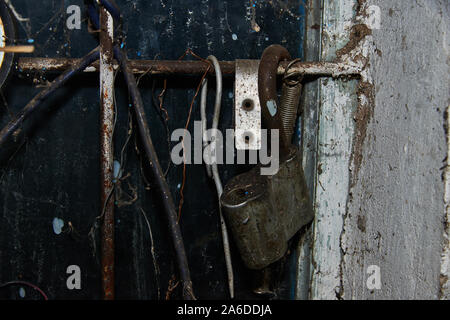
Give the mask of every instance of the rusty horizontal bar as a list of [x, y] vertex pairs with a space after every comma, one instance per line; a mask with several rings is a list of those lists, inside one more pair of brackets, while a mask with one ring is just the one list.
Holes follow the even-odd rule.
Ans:
[[[146, 73], [150, 74], [171, 75], [201, 75], [205, 70], [206, 62], [198, 61], [156, 60], [130, 60], [129, 65], [132, 72], [136, 74], [141, 74]], [[306, 75], [339, 77], [344, 76], [359, 76], [361, 72], [360, 67], [346, 64], [342, 62], [298, 62], [289, 70], [300, 72]], [[62, 72], [78, 62], [79, 58], [44, 58], [22, 57], [18, 60], [17, 70], [20, 72], [33, 72], [37, 71], [44, 72]], [[235, 61], [219, 61], [224, 76], [234, 75], [235, 71]], [[87, 72], [99, 72], [99, 63], [95, 62], [83, 71]], [[284, 73], [288, 62], [281, 62], [277, 71], [279, 75]], [[118, 62], [114, 61], [114, 69], [118, 68]], [[214, 71], [211, 67], [210, 73], [214, 76]]]

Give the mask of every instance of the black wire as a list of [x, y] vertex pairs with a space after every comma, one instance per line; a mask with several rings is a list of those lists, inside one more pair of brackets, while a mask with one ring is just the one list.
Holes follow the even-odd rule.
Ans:
[[153, 145], [148, 125], [146, 119], [143, 102], [134, 76], [129, 67], [126, 55], [122, 52], [117, 45], [113, 48], [115, 57], [119, 62], [133, 102], [139, 131], [152, 173], [154, 179], [160, 193], [160, 197], [168, 219], [170, 230], [178, 264], [181, 279], [183, 283], [183, 298], [187, 300], [195, 299], [192, 287], [192, 283], [186, 254], [180, 227], [177, 221], [177, 214], [172, 195], [160, 165], [159, 160]]
[[0, 133], [0, 148], [7, 140], [19, 127], [31, 114], [39, 110], [43, 102], [53, 93], [62, 86], [76, 74], [82, 71], [95, 61], [99, 59], [99, 51], [97, 47], [77, 63], [73, 65], [54, 80], [51, 84], [32, 99], [21, 111], [17, 116], [6, 125]]

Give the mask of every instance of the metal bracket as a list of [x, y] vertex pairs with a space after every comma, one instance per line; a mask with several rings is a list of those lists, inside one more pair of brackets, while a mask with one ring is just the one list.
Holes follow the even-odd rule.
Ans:
[[235, 65], [235, 103], [234, 107], [235, 125], [235, 145], [237, 150], [257, 150], [261, 149], [261, 109], [258, 91], [258, 76], [259, 60], [236, 60]]

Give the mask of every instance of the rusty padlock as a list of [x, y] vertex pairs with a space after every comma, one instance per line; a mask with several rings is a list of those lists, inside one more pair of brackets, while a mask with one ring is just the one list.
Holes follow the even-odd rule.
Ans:
[[293, 146], [291, 142], [298, 107], [301, 88], [300, 79], [294, 81], [285, 74], [282, 92], [281, 104], [277, 104], [276, 75], [279, 62], [283, 60], [290, 60], [290, 55], [284, 47], [277, 45], [272, 45], [265, 50], [261, 59], [258, 71], [258, 88], [263, 120], [266, 129], [279, 129], [280, 156], [280, 163], [278, 173], [271, 175], [261, 175], [261, 165], [257, 165], [250, 171], [232, 178], [227, 184], [221, 197], [221, 203], [224, 210], [224, 214], [245, 265], [250, 269], [261, 270], [284, 256], [288, 247], [288, 242], [300, 228], [311, 221], [314, 216], [307, 186], [302, 167], [301, 155], [297, 147]]

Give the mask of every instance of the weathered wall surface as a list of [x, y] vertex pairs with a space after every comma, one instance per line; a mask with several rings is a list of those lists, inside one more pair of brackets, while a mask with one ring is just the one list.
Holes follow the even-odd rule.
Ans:
[[[321, 42], [319, 58], [323, 61], [339, 59], [348, 63], [354, 63], [364, 68], [361, 81], [337, 79], [320, 79], [318, 87], [319, 102], [317, 140], [315, 147], [317, 168], [314, 193], [316, 217], [311, 230], [310, 270], [304, 267], [305, 249], [299, 259], [298, 299], [306, 298], [305, 273], [310, 273], [309, 299], [449, 299], [449, 268], [448, 215], [444, 201], [444, 170], [446, 163], [447, 149], [444, 115], [449, 104], [449, 74], [448, 37], [449, 1], [402, 0], [398, 1], [374, 0], [322, 1], [322, 17], [320, 25]], [[368, 281], [373, 285], [376, 274], [380, 276], [380, 286], [368, 286]], [[446, 198], [450, 204], [450, 181]]]
[[[370, 57], [370, 72], [373, 79], [375, 99], [362, 150], [362, 161], [350, 191], [341, 243], [342, 253], [341, 273], [343, 284], [342, 297], [346, 299], [437, 299], [440, 294], [440, 273], [444, 226], [444, 185], [442, 179], [442, 171], [447, 151], [444, 127], [444, 113], [449, 103], [449, 59], [448, 55], [449, 33], [449, 1], [405, 1], [374, 0], [366, 3], [380, 7], [380, 26], [371, 30], [375, 52]], [[380, 266], [381, 289], [369, 290], [366, 285], [368, 276], [367, 269], [371, 265]]]

